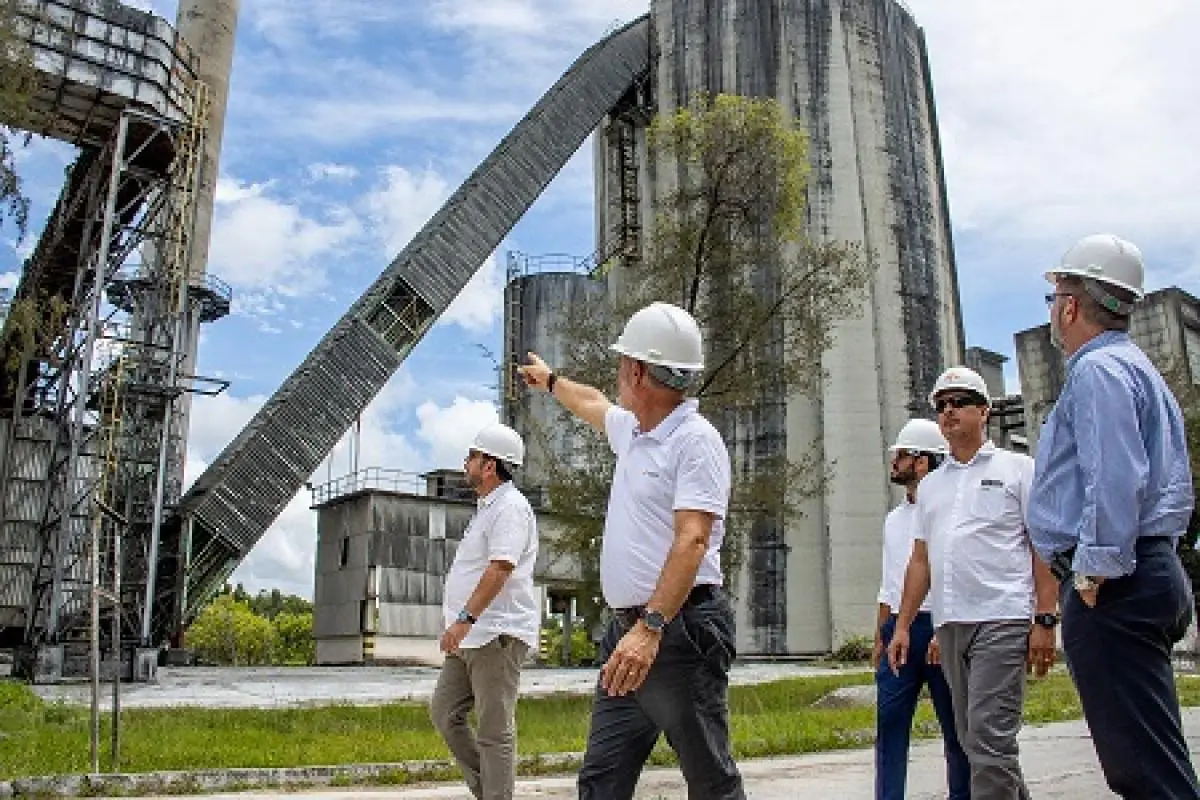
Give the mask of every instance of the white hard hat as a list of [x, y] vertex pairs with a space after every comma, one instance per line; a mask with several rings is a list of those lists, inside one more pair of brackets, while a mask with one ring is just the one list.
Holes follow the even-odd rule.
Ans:
[[977, 372], [965, 367], [958, 366], [947, 369], [939, 376], [929, 396], [930, 403], [936, 407], [936, 397], [939, 393], [954, 389], [966, 390], [982, 396], [990, 407], [990, 395], [985, 381]]
[[515, 466], [519, 466], [523, 463], [524, 445], [522, 438], [514, 429], [499, 423], [493, 423], [486, 426], [478, 432], [471, 448]]
[[616, 343], [611, 345], [611, 350], [637, 360], [674, 369], [695, 372], [703, 369], [703, 349], [701, 332], [694, 318], [682, 308], [663, 302], [655, 302], [631, 315]]
[[903, 426], [889, 451], [906, 450], [912, 450], [927, 453], [945, 454], [949, 449], [937, 423], [927, 419], [912, 419]]
[[1053, 283], [1058, 275], [1072, 275], [1093, 280], [1132, 292], [1137, 300], [1143, 297], [1144, 264], [1140, 250], [1133, 244], [1112, 234], [1098, 234], [1085, 237], [1074, 244], [1063, 256], [1059, 265], [1045, 273], [1046, 279]]

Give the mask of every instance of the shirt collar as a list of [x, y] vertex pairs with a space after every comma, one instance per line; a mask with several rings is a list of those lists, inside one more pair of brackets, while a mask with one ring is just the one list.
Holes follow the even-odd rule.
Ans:
[[974, 464], [981, 459], [990, 459], [997, 448], [991, 440], [987, 440], [968, 462], [964, 463], [957, 460], [952, 453], [948, 454], [947, 463], [955, 467], [962, 468], [968, 467]]
[[698, 400], [694, 398], [688, 398], [675, 407], [669, 415], [657, 424], [654, 428], [647, 432], [642, 432], [639, 428], [635, 428], [635, 436], [644, 435], [659, 442], [665, 441], [688, 417], [697, 412], [698, 408]]
[[1122, 331], [1106, 330], [1091, 339], [1081, 347], [1067, 360], [1066, 365], [1068, 372], [1072, 369], [1074, 365], [1081, 357], [1087, 353], [1108, 345], [1126, 342], [1130, 340], [1129, 333]]
[[511, 481], [506, 481], [495, 488], [488, 494], [477, 499], [477, 508], [481, 510], [488, 507], [504, 494], [511, 485]]

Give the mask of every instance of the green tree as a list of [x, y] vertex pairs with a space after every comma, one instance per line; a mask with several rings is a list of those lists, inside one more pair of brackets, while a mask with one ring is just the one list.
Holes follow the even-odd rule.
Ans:
[[[628, 262], [608, 273], [611, 304], [569, 308], [560, 327], [569, 352], [562, 372], [613, 393], [615, 366], [607, 346], [633, 311], [657, 299], [689, 309], [706, 333], [706, 367], [693, 391], [732, 449], [736, 475], [723, 555], [729, 577], [737, 575], [747, 538], [764, 547], [796, 513], [797, 502], [821, 490], [827, 474], [813, 442], [803, 455], [789, 459], [781, 437], [736, 435], [748, 430], [766, 434], [765, 415], [786, 413], [785, 399], [817, 389], [823, 375], [820, 355], [831, 345], [837, 324], [860, 309], [874, 268], [870, 256], [851, 243], [811, 241], [804, 236], [808, 170], [807, 139], [774, 100], [721, 95], [697, 98], [689, 106], [655, 118], [648, 132], [648, 167], [660, 176], [677, 175], [674, 188], [658, 195], [658, 206], [641, 261]], [[565, 525], [565, 533], [547, 546], [579, 563], [583, 575], [582, 612], [590, 626], [597, 618], [599, 543], [613, 460], [607, 444], [551, 405], [550, 417], [539, 420], [529, 435], [559, 442], [569, 436], [573, 457], [545, 466], [549, 473], [548, 500]]]
[[37, 74], [32, 64], [32, 55], [28, 43], [22, 35], [22, 20], [17, 0], [0, 0], [0, 224], [8, 217], [16, 226], [19, 238], [26, 235], [30, 202], [25, 194], [15, 161], [16, 146], [23, 141], [28, 142], [28, 131], [36, 124], [31, 99], [37, 84]]
[[254, 613], [246, 602], [238, 600], [235, 595], [226, 593], [218, 596], [202, 610], [185, 634], [184, 645], [192, 650], [201, 661], [220, 665], [243, 666], [274, 664], [278, 646], [276, 629], [269, 620]]
[[315, 640], [313, 636], [313, 615], [311, 611], [298, 613], [284, 611], [275, 616], [273, 622], [277, 646], [274, 663], [286, 665], [309, 665], [315, 662]]

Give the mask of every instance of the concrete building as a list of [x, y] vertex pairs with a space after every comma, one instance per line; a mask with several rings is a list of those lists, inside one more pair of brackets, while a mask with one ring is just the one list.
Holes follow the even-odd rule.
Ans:
[[[927, 393], [945, 364], [962, 361], [964, 347], [941, 155], [923, 33], [907, 10], [897, 0], [863, 0], [837, 3], [820, 0], [730, 0], [721, 4], [691, 0], [651, 0], [652, 63], [645, 83], [634, 87], [606, 119], [595, 136], [598, 251], [602, 258], [638, 259], [645, 247], [642, 234], [678, 181], [680, 165], [647, 163], [645, 128], [653, 116], [685, 105], [700, 92], [775, 98], [809, 135], [811, 164], [806, 235], [815, 241], [854, 241], [873, 254], [878, 264], [862, 314], [841, 324], [834, 345], [821, 358], [827, 377], [815, 393], [803, 395], [772, 389], [727, 438], [739, 470], [752, 470], [760, 458], [798, 460], [815, 449], [830, 475], [822, 493], [800, 502], [797, 517], [755, 520], [748, 534], [742, 573], [736, 578], [740, 654], [786, 656], [828, 652], [849, 636], [869, 633], [874, 621], [882, 521], [895, 496], [888, 480], [885, 450], [910, 415], [928, 415]], [[615, 286], [620, 282], [620, 267], [611, 274]]]
[[[1148, 293], [1136, 306], [1130, 320], [1130, 336], [1176, 389], [1200, 385], [1200, 300], [1176, 286]], [[1061, 352], [1052, 344], [1050, 326], [1047, 324], [1016, 333], [1015, 342], [1030, 452], [1036, 452], [1038, 435], [1066, 381], [1065, 361]]]
[[987, 435], [997, 446], [1023, 453], [1028, 453], [1028, 443], [1025, 430], [1025, 420], [1023, 403], [1020, 395], [1007, 393], [1003, 368], [1009, 359], [1004, 355], [974, 345], [966, 350], [965, 365], [974, 370], [982, 376], [988, 388], [992, 403], [989, 417]]
[[[462, 471], [440, 470], [420, 476], [393, 470], [367, 469], [313, 488], [313, 506], [318, 512], [314, 599], [314, 633], [317, 664], [441, 664], [438, 640], [445, 628], [441, 608], [445, 577], [476, 506], [473, 492], [465, 484]], [[538, 514], [539, 533], [542, 543], [536, 568], [536, 581], [548, 608], [556, 598], [571, 593], [577, 576], [574, 567], [556, 558], [544, 541], [554, 536], [554, 519]]]

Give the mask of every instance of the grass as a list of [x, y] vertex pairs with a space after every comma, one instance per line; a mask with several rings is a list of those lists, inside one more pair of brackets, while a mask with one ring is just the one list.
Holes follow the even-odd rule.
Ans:
[[[432, 727], [424, 704], [404, 703], [370, 707], [338, 705], [312, 708], [262, 710], [175, 709], [123, 711], [121, 719], [121, 769], [126, 772], [398, 762], [448, 758], [448, 753]], [[731, 726], [737, 756], [755, 757], [865, 746], [874, 739], [873, 708], [815, 709], [812, 703], [837, 687], [872, 682], [870, 673], [793, 679], [731, 689]], [[0, 779], [41, 775], [84, 773], [88, 771], [89, 721], [87, 708], [40, 701], [24, 684], [0, 681]], [[521, 700], [517, 709], [521, 755], [578, 752], [584, 750], [591, 698], [562, 696]], [[1081, 712], [1075, 691], [1065, 673], [1031, 683], [1024, 714], [1029, 722], [1046, 722], [1080, 717]], [[1178, 682], [1183, 705], [1200, 705], [1200, 679], [1184, 676]], [[929, 703], [921, 703], [916, 724], [917, 736], [938, 735]], [[670, 763], [671, 752], [662, 744], [651, 757], [654, 763]], [[101, 741], [107, 742], [108, 716]]]

